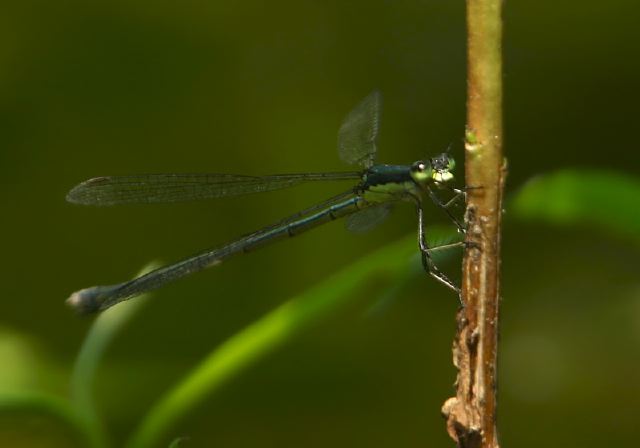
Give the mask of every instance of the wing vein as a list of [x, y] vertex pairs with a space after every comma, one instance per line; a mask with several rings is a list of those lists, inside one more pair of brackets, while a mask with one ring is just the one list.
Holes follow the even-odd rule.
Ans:
[[327, 173], [308, 173], [256, 176], [221, 174], [152, 174], [129, 176], [113, 176], [93, 178], [79, 184], [68, 193], [67, 201], [78, 204], [106, 206], [120, 204], [176, 202], [235, 196], [281, 189], [309, 182], [324, 181], [357, 180], [361, 178], [361, 172], [331, 172]]

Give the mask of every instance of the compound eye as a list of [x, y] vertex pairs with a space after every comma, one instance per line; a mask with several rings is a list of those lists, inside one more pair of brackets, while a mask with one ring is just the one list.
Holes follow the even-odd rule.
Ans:
[[415, 162], [412, 167], [412, 171], [417, 172], [424, 172], [426, 168], [426, 166], [424, 162], [420, 161], [416, 162]]
[[447, 157], [444, 155], [440, 155], [431, 159], [431, 164], [433, 168], [437, 171], [445, 170], [447, 163], [445, 159]]
[[447, 169], [451, 171], [454, 170], [455, 166], [455, 160], [451, 157], [449, 157], [447, 161]]

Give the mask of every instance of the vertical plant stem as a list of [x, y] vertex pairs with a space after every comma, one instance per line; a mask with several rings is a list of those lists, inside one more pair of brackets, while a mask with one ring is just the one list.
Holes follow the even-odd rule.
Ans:
[[498, 318], [500, 291], [500, 231], [503, 191], [506, 169], [502, 154], [502, 69], [501, 44], [502, 34], [501, 11], [503, 0], [467, 0], [468, 62], [467, 128], [465, 138], [466, 184], [469, 188], [467, 198], [467, 240], [470, 244], [463, 261], [462, 295], [466, 306], [458, 312], [457, 331], [453, 346], [454, 363], [458, 370], [456, 396], [447, 400], [443, 407], [449, 433], [459, 447], [498, 448], [496, 420]]

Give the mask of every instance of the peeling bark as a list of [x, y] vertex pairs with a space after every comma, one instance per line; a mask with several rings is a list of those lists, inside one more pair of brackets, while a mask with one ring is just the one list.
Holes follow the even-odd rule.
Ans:
[[447, 431], [460, 448], [499, 448], [496, 419], [498, 333], [500, 286], [500, 234], [503, 191], [507, 168], [502, 155], [502, 121], [501, 0], [467, 0], [468, 47], [468, 73], [467, 128], [465, 139], [465, 178], [467, 187], [466, 240], [468, 245], [463, 261], [462, 296], [465, 307], [459, 310], [457, 317], [457, 330], [453, 345], [453, 361], [458, 371], [456, 383], [456, 396], [447, 400], [441, 409], [447, 420]]

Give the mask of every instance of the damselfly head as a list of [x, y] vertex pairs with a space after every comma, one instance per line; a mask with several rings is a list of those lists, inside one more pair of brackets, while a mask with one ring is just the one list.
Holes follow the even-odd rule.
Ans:
[[452, 181], [454, 177], [452, 172], [455, 167], [455, 160], [445, 152], [439, 155], [430, 159], [431, 171], [431, 179], [437, 184], [444, 184]]

